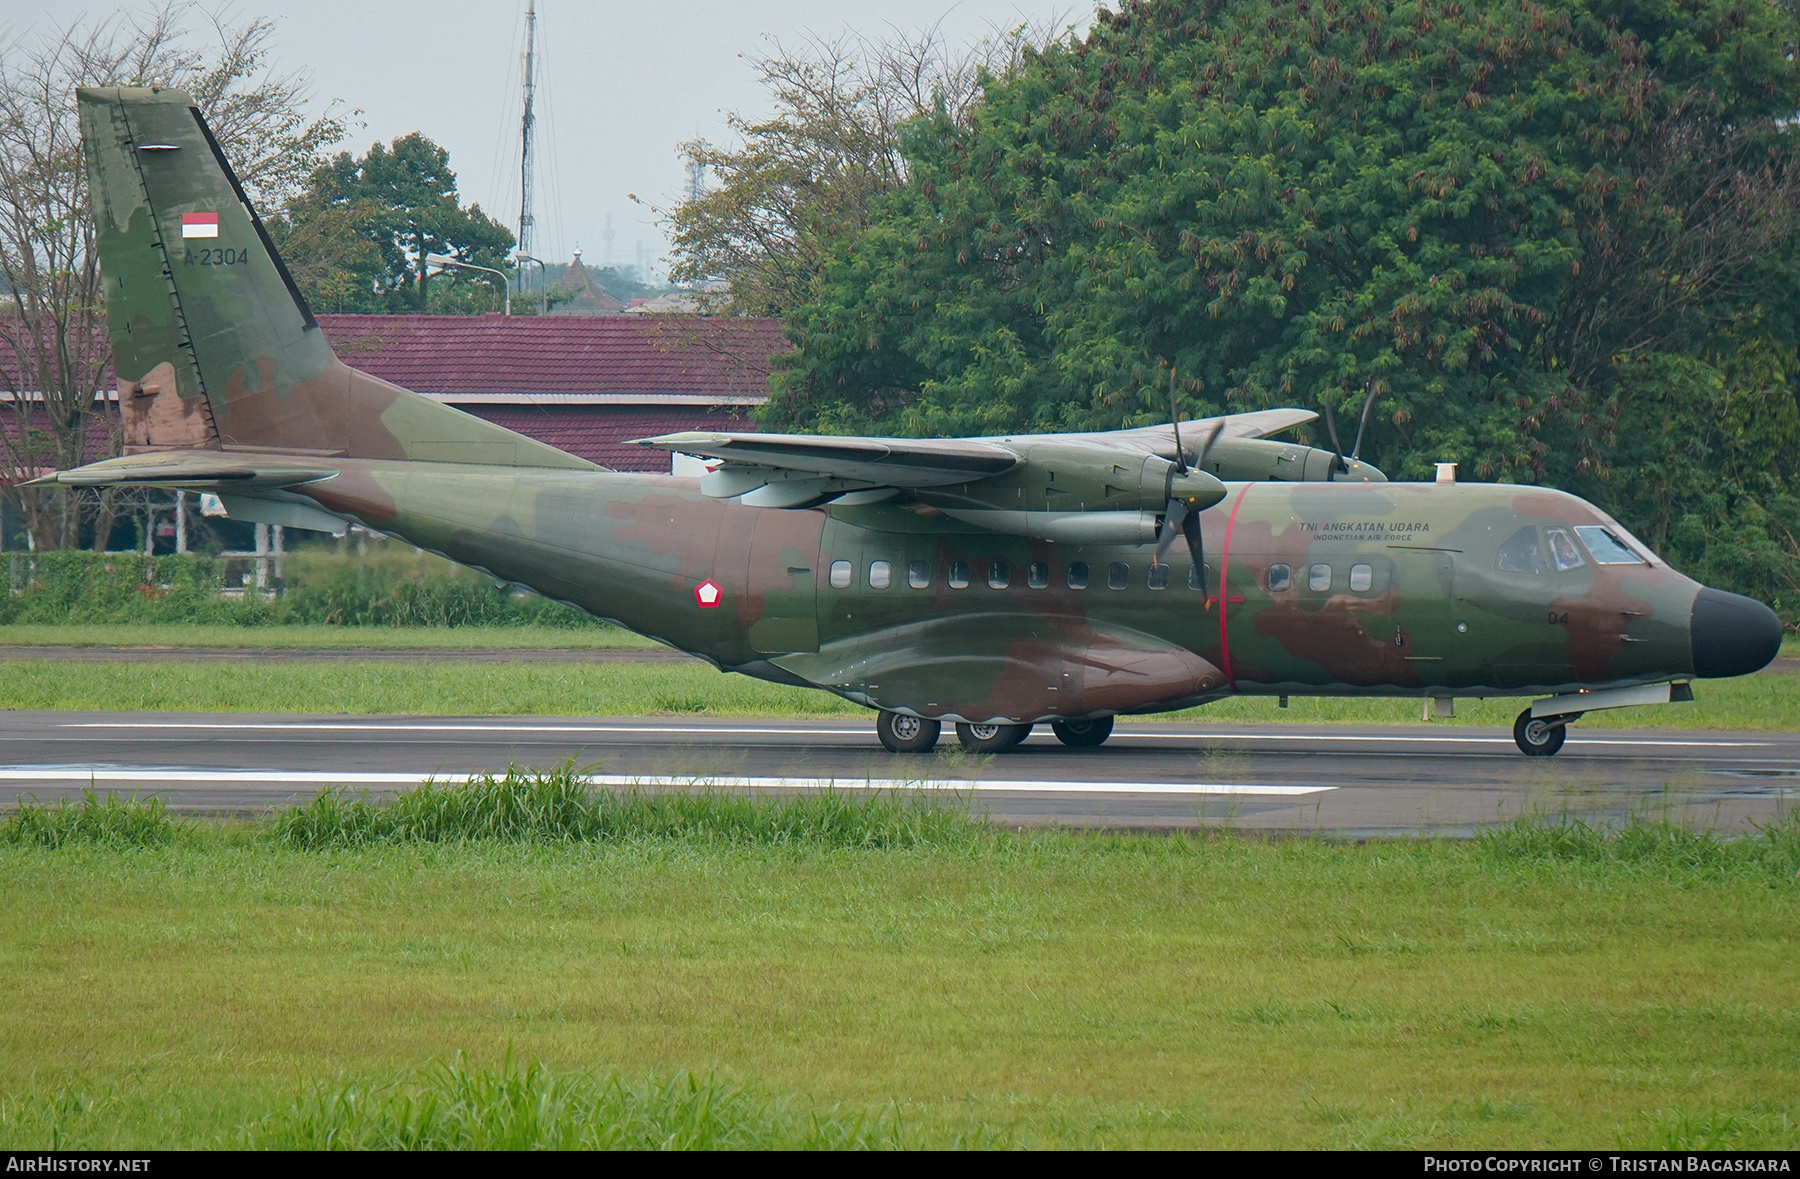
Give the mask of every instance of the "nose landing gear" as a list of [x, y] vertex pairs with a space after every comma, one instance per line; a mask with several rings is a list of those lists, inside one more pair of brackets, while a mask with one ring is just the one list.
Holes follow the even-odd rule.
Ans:
[[1054, 734], [1064, 745], [1072, 747], [1095, 747], [1104, 743], [1111, 736], [1115, 718], [1108, 716], [1100, 718], [1076, 720], [1060, 720], [1050, 723]]
[[1528, 756], [1553, 756], [1560, 750], [1566, 738], [1566, 727], [1569, 722], [1579, 718], [1579, 714], [1545, 717], [1533, 717], [1531, 709], [1527, 708], [1520, 713], [1514, 724], [1513, 734], [1519, 749]]

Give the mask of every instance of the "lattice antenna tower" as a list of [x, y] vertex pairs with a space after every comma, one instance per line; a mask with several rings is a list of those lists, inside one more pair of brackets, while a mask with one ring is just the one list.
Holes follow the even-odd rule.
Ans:
[[517, 252], [532, 255], [534, 222], [532, 199], [533, 144], [535, 119], [534, 106], [536, 85], [535, 72], [536, 65], [535, 44], [536, 23], [535, 0], [529, 0], [527, 14], [527, 43], [523, 72], [523, 111], [521, 129], [522, 141], [520, 179], [521, 201], [517, 235]]
[[682, 151], [688, 160], [687, 169], [687, 200], [691, 202], [698, 201], [704, 193], [705, 166], [697, 157], [702, 144], [698, 139], [682, 144]]

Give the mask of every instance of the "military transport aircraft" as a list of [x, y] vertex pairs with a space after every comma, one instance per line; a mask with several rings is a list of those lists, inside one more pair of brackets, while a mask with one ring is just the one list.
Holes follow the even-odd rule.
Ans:
[[692, 433], [643, 440], [645, 445], [718, 462], [702, 479], [617, 473], [346, 367], [321, 333], [196, 106], [177, 89], [83, 89], [79, 96], [127, 455], [47, 477], [68, 486], [140, 485], [212, 491], [235, 519], [338, 532], [354, 521], [613, 621], [734, 672], [829, 691], [877, 710], [879, 739], [893, 752], [931, 749], [946, 719], [971, 749], [1002, 751], [1045, 721], [1068, 746], [1100, 745], [1117, 715], [1178, 709], [1233, 695], [1412, 696], [1446, 716], [1455, 697], [1542, 696], [1519, 715], [1514, 737], [1527, 755], [1555, 754], [1570, 721], [1597, 709], [1692, 699], [1690, 679], [1752, 673], [1776, 655], [1781, 624], [1765, 605], [1688, 580], [1591, 504], [1555, 490], [1511, 485], [1389, 483], [1353, 451], [1316, 449], [1267, 437], [1317, 416], [1283, 409], [1120, 432], [942, 440]]

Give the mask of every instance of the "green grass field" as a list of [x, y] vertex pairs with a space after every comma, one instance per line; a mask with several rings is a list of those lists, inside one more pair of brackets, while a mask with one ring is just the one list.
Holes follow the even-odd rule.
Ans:
[[0, 826], [0, 893], [12, 899], [0, 954], [0, 1140], [13, 1149], [232, 1145], [888, 1145], [1679, 1148], [1800, 1146], [1800, 825], [1732, 844], [1647, 826], [1606, 839], [1580, 828], [1508, 829], [1472, 843], [1002, 834], [897, 800], [585, 800], [543, 779], [487, 786], [480, 800], [441, 791], [395, 816], [337, 801], [260, 826], [170, 826], [165, 816], [117, 806], [31, 813]]
[[500, 649], [660, 649], [660, 645], [633, 633], [609, 626], [570, 628], [514, 626], [476, 627], [425, 627], [298, 625], [266, 626], [190, 625], [0, 625], [0, 646], [91, 647], [155, 647], [307, 650], [311, 649], [420, 649], [443, 650]]
[[[0, 646], [187, 647], [289, 649], [579, 649], [657, 648], [661, 645], [616, 627], [571, 628], [523, 626], [451, 627], [290, 625], [264, 626], [131, 624], [127, 625], [70, 625], [0, 625]], [[1783, 640], [1782, 657], [1800, 657], [1800, 638], [1790, 636]]]
[[[101, 663], [27, 659], [0, 662], [0, 708], [168, 711], [208, 711], [460, 715], [630, 716], [658, 714], [782, 718], [870, 715], [867, 710], [821, 692], [773, 685], [692, 663], [656, 664], [480, 663], [231, 663], [170, 660], [151, 663]], [[1581, 724], [1596, 727], [1652, 727], [1800, 731], [1800, 676], [1773, 674], [1697, 683], [1695, 703], [1591, 713]], [[1420, 724], [1422, 707], [1417, 699], [1364, 700], [1297, 698], [1283, 711], [1272, 698], [1230, 700], [1158, 718], [1215, 722]], [[1522, 700], [1458, 701], [1457, 723], [1511, 726]]]

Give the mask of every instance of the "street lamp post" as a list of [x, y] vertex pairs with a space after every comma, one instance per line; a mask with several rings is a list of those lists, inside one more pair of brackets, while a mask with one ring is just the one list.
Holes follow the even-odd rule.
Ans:
[[426, 263], [443, 267], [454, 267], [485, 272], [499, 277], [503, 283], [504, 295], [503, 314], [510, 316], [510, 281], [504, 272], [493, 268], [468, 263], [447, 255], [435, 254], [426, 254]]
[[522, 263], [536, 263], [540, 269], [540, 285], [541, 305], [540, 314], [547, 314], [547, 282], [545, 264], [542, 260], [524, 252], [516, 252], [515, 261]]

